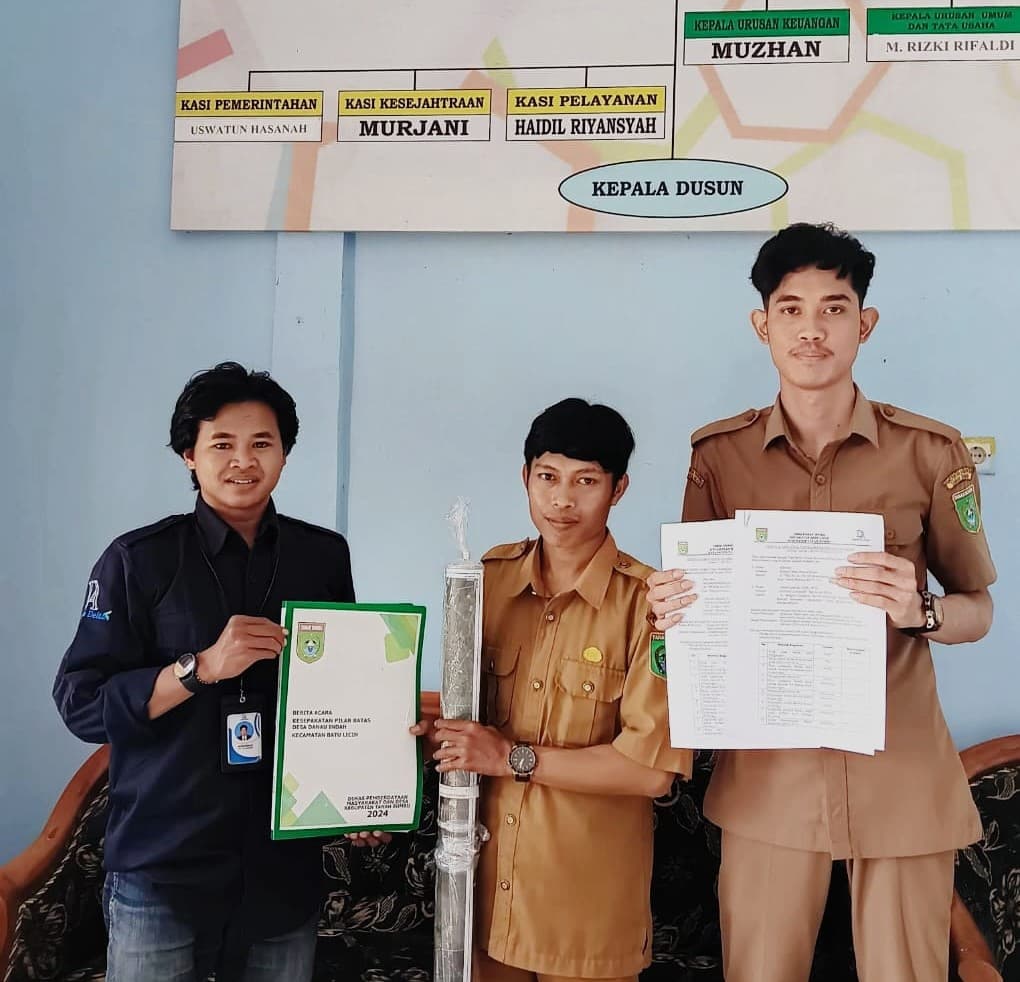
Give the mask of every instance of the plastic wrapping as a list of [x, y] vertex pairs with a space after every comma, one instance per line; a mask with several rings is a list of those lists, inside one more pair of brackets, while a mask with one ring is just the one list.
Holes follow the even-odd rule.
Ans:
[[[441, 774], [439, 789], [437, 846], [435, 852], [436, 878], [434, 982], [468, 982], [471, 976], [475, 870], [479, 848], [489, 834], [478, 822], [479, 775], [470, 772], [454, 771]], [[450, 517], [463, 561], [446, 567], [443, 615], [441, 713], [447, 719], [479, 720], [483, 579], [482, 564], [470, 562], [466, 542], [466, 504], [459, 500]]]

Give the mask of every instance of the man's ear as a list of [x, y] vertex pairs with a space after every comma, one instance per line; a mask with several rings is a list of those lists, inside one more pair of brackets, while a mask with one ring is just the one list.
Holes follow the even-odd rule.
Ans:
[[196, 470], [196, 465], [194, 455], [194, 448], [184, 449], [181, 455], [188, 469], [192, 471]]
[[617, 482], [610, 502], [611, 506], [615, 506], [623, 496], [629, 486], [629, 476], [624, 474]]
[[870, 337], [878, 323], [879, 317], [879, 313], [877, 309], [872, 307], [861, 310], [860, 343], [865, 343]]
[[750, 320], [755, 333], [760, 341], [764, 344], [768, 345], [767, 315], [766, 311], [761, 309], [755, 309], [750, 314]]
[[522, 481], [524, 486], [526, 490], [528, 486], [528, 481], [530, 470], [530, 464], [526, 463], [522, 467]]

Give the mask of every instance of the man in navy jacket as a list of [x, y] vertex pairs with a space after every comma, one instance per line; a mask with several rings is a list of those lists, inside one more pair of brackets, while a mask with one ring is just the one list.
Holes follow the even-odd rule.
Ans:
[[[348, 545], [340, 534], [277, 514], [271, 498], [298, 432], [294, 400], [265, 373], [249, 372], [234, 362], [194, 375], [178, 399], [171, 423], [171, 448], [183, 458], [198, 494], [194, 510], [121, 535], [105, 550], [91, 573], [78, 630], [58, 670], [53, 696], [68, 728], [83, 741], [110, 744], [110, 808], [105, 850], [104, 910], [110, 934], [107, 978], [112, 982], [204, 980], [213, 968], [219, 978], [263, 982], [311, 979], [321, 883], [321, 844], [314, 841], [270, 842], [269, 827], [277, 665], [285, 634], [278, 621], [282, 600], [354, 601]], [[231, 739], [244, 729], [244, 754], [231, 753]]]

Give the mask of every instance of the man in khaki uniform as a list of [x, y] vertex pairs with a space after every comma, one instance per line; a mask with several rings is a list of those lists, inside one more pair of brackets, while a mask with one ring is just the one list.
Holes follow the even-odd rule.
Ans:
[[[692, 521], [731, 518], [737, 508], [880, 513], [885, 517], [887, 551], [852, 555], [833, 577], [860, 602], [886, 609], [888, 629], [886, 750], [871, 756], [831, 750], [736, 751], [721, 753], [705, 802], [705, 815], [724, 829], [719, 893], [727, 982], [799, 982], [807, 979], [834, 860], [848, 860], [857, 964], [862, 982], [940, 982], [947, 977], [949, 915], [953, 888], [954, 851], [981, 837], [980, 822], [939, 704], [928, 640], [953, 645], [980, 639], [991, 625], [992, 607], [987, 588], [996, 578], [981, 522], [979, 489], [970, 456], [954, 428], [863, 396], [850, 374], [858, 348], [873, 333], [879, 313], [862, 307], [875, 259], [856, 240], [827, 226], [795, 225], [765, 243], [751, 274], [764, 306], [752, 314], [753, 329], [769, 349], [780, 376], [780, 394], [774, 405], [711, 424], [695, 433], [682, 517]], [[696, 601], [696, 587], [679, 571], [650, 576], [649, 600], [661, 630], [681, 621], [683, 608]], [[929, 571], [946, 590], [943, 598], [929, 594]]]
[[624, 419], [610, 408], [568, 398], [537, 417], [525, 444], [524, 476], [532, 519], [541, 538], [495, 548], [486, 554], [483, 617], [486, 725], [440, 720], [434, 729], [440, 770], [464, 769], [484, 774], [481, 819], [493, 835], [480, 854], [476, 906], [477, 946], [475, 973], [480, 982], [582, 979], [632, 980], [651, 960], [652, 929], [649, 897], [652, 857], [652, 799], [670, 788], [675, 773], [690, 774], [692, 752], [669, 748], [661, 635], [653, 638], [644, 597], [649, 568], [619, 550], [605, 525], [610, 510], [625, 492], [633, 437]]

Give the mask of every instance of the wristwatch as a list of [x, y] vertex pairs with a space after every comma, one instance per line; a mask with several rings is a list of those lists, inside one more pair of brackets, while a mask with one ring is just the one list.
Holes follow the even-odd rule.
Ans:
[[943, 626], [943, 615], [937, 603], [939, 598], [928, 590], [920, 590], [920, 595], [925, 623], [919, 627], [907, 629], [905, 633], [915, 636], [937, 632]]
[[515, 781], [522, 782], [529, 782], [537, 765], [537, 756], [535, 751], [528, 742], [518, 742], [513, 745], [508, 755], [508, 763], [514, 774]]
[[190, 652], [181, 655], [173, 665], [173, 671], [176, 678], [186, 690], [192, 693], [200, 692], [204, 687], [208, 687], [211, 683], [206, 682], [199, 677], [197, 670], [197, 659], [195, 654]]

